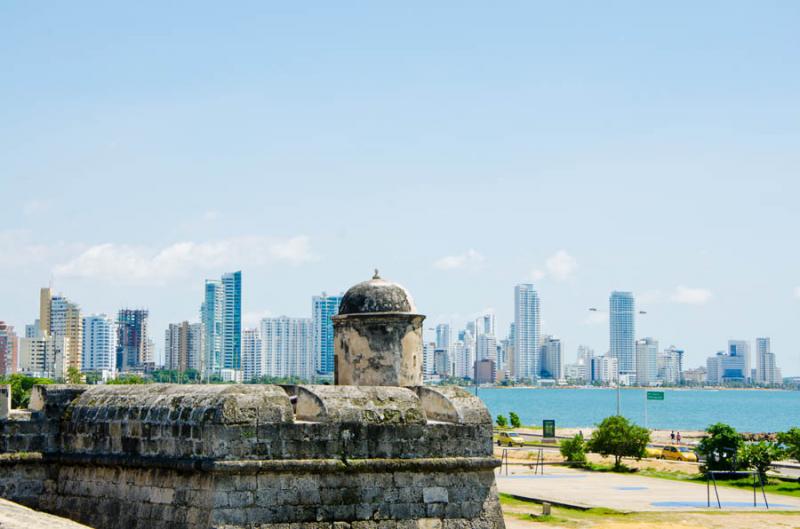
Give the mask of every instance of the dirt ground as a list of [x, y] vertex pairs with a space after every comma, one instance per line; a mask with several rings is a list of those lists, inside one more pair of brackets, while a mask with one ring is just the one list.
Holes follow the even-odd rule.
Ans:
[[[632, 468], [671, 472], [697, 473], [699, 470], [698, 464], [694, 463], [674, 461], [654, 459], [643, 459], [639, 461], [632, 459], [625, 458], [623, 463], [627, 466]], [[522, 463], [527, 464], [533, 463], [537, 456], [538, 450], [535, 448], [531, 449], [524, 449], [508, 450], [509, 463], [514, 464], [518, 464]], [[554, 449], [544, 449], [542, 452], [545, 462], [562, 462], [563, 458], [554, 446]], [[588, 461], [592, 463], [608, 465], [613, 464], [613, 458], [604, 458], [597, 454], [587, 454]], [[500, 458], [503, 452], [503, 448], [495, 446], [495, 455]]]

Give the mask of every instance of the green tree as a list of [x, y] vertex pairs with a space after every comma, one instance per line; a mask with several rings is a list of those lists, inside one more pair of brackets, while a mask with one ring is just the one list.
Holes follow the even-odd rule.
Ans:
[[32, 387], [38, 384], [52, 384], [54, 381], [50, 379], [34, 377], [20, 374], [13, 374], [8, 376], [0, 377], [0, 383], [10, 385], [12, 396], [12, 408], [25, 408], [29, 405]]
[[800, 428], [794, 427], [785, 432], [778, 433], [778, 440], [785, 448], [785, 455], [789, 458], [800, 461]]
[[577, 434], [569, 439], [565, 439], [561, 440], [559, 449], [561, 454], [566, 460], [567, 462], [575, 464], [586, 464], [586, 443], [582, 435]]
[[521, 426], [521, 422], [519, 417], [516, 413], [512, 411], [513, 412], [509, 412], [509, 417], [510, 423], [513, 428], [518, 428]]
[[705, 461], [701, 471], [712, 470], [722, 470], [735, 471], [741, 466], [738, 457], [743, 441], [739, 433], [732, 427], [723, 423], [716, 423], [706, 429], [707, 436], [698, 443], [697, 452]]
[[588, 451], [599, 453], [604, 456], [615, 456], [614, 469], [619, 470], [622, 466], [621, 461], [623, 457], [633, 457], [640, 460], [645, 454], [645, 449], [650, 440], [650, 434], [648, 430], [632, 423], [622, 416], [616, 415], [604, 419], [593, 433], [587, 444]]
[[70, 366], [67, 371], [66, 380], [68, 384], [81, 384], [83, 378], [81, 373], [79, 369], [73, 366]]
[[766, 472], [770, 467], [773, 461], [781, 459], [784, 455], [783, 450], [775, 443], [767, 441], [761, 441], [757, 443], [745, 444], [741, 447], [740, 458], [741, 464], [746, 468], [751, 468], [757, 472], [764, 483], [767, 482]]
[[107, 384], [142, 384], [146, 383], [145, 379], [139, 375], [131, 374], [126, 375], [121, 375], [114, 379], [108, 381]]
[[508, 423], [506, 417], [502, 415], [498, 415], [496, 419], [496, 423], [499, 427], [503, 428], [507, 427]]

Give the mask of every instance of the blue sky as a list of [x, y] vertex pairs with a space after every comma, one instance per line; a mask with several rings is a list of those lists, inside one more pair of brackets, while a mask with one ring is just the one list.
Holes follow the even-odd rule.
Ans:
[[588, 314], [588, 306], [606, 306], [610, 290], [632, 290], [648, 315], [639, 319], [637, 334], [686, 348], [689, 365], [697, 365], [732, 339], [769, 335], [785, 374], [800, 374], [800, 248], [797, 243], [800, 148], [800, 5], [789, 2], [673, 2], [656, 6], [639, 2], [501, 3], [462, 2], [348, 3], [310, 2], [292, 6], [264, 3], [140, 2], [135, 4], [6, 2], [0, 5], [0, 177], [2, 181], [0, 318], [22, 327], [37, 315], [37, 289], [52, 279], [56, 288], [91, 312], [113, 313], [123, 305], [149, 307], [159, 350], [167, 322], [197, 318], [203, 279], [242, 268], [247, 322], [263, 314], [308, 316], [313, 293], [338, 291], [370, 276], [373, 267], [410, 288], [430, 323], [460, 323], [483, 310], [493, 309], [503, 330], [512, 317], [514, 283], [532, 281], [541, 293], [545, 332], [562, 337], [568, 361], [583, 342], [602, 354], [608, 348], [607, 323]]

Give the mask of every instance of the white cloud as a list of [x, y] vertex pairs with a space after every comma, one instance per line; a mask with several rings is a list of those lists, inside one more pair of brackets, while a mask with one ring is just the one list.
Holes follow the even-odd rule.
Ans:
[[473, 249], [469, 249], [467, 252], [459, 255], [445, 256], [435, 261], [433, 265], [436, 268], [440, 270], [449, 270], [469, 268], [478, 268], [485, 260], [484, 256]]
[[245, 236], [206, 242], [178, 242], [162, 248], [109, 243], [91, 246], [75, 257], [56, 266], [54, 270], [55, 276], [89, 278], [120, 284], [153, 285], [163, 284], [168, 280], [184, 276], [195, 270], [218, 270], [222, 268], [236, 268], [262, 265], [274, 262], [285, 262], [296, 265], [315, 260], [307, 237], [301, 236], [285, 239], [277, 239], [258, 236]]
[[567, 279], [577, 270], [578, 266], [577, 261], [563, 249], [550, 256], [546, 261], [546, 267], [550, 276], [559, 281], [563, 281]]
[[676, 303], [696, 305], [701, 305], [706, 303], [711, 299], [712, 295], [710, 290], [702, 288], [691, 288], [684, 286], [678, 286], [670, 298], [670, 300]]
[[532, 281], [538, 281], [542, 279], [546, 276], [545, 272], [539, 269], [532, 269], [529, 275]]

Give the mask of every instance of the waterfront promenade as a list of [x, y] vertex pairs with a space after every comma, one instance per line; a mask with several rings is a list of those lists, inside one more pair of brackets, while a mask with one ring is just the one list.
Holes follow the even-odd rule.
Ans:
[[[582, 508], [604, 507], [623, 512], [647, 512], [709, 510], [707, 503], [707, 487], [703, 484], [691, 483], [626, 474], [588, 472], [566, 468], [549, 469], [544, 475], [534, 475], [531, 471], [512, 466], [507, 477], [503, 475], [497, 477], [498, 492], [526, 499]], [[743, 490], [722, 486], [718, 488], [722, 510], [766, 510], [761, 492], [757, 494], [757, 507], [753, 506], [753, 490]], [[766, 494], [771, 510], [800, 511], [800, 498], [784, 495]], [[711, 509], [718, 509], [713, 487], [711, 491]]]

